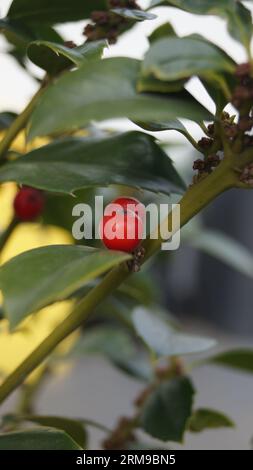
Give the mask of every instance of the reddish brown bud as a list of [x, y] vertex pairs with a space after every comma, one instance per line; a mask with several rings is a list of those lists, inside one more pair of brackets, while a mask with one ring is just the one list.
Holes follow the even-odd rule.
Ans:
[[252, 91], [246, 87], [241, 85], [240, 85], [235, 88], [233, 96], [236, 100], [237, 99], [245, 101], [243, 100], [248, 100], [252, 95]]
[[72, 49], [77, 47], [77, 45], [72, 41], [65, 41], [64, 44], [65, 47]]
[[239, 129], [243, 131], [247, 131], [251, 130], [251, 129], [253, 125], [253, 118], [245, 117], [241, 117], [238, 124]]
[[218, 155], [214, 154], [213, 155], [209, 155], [207, 158], [207, 162], [211, 167], [215, 167], [219, 165], [220, 161], [220, 157]]
[[122, 5], [121, 0], [109, 0], [109, 7], [113, 8], [122, 7]]
[[223, 110], [221, 117], [222, 120], [225, 121], [230, 119], [230, 117], [229, 113], [228, 113], [224, 111]]
[[94, 11], [91, 13], [91, 17], [92, 21], [101, 25], [103, 25], [107, 24], [109, 19], [109, 16], [108, 12], [104, 11]]
[[107, 36], [108, 42], [111, 44], [115, 44], [117, 41], [118, 36], [118, 32], [117, 29], [112, 29], [108, 32]]
[[198, 159], [194, 161], [193, 166], [193, 170], [197, 170], [202, 171], [205, 169], [205, 161], [200, 159]]
[[243, 141], [244, 148], [245, 147], [251, 147], [253, 144], [253, 136], [245, 135]]
[[211, 136], [215, 135], [214, 134], [215, 127], [214, 124], [210, 124], [207, 126], [208, 132], [208, 134]]
[[213, 139], [208, 139], [210, 138], [203, 137], [198, 143], [199, 147], [201, 147], [203, 149], [207, 149], [211, 147], [213, 143]]
[[251, 70], [251, 68], [250, 63], [244, 63], [239, 65], [238, 65], [236, 69], [235, 75], [239, 78], [245, 77], [246, 76], [250, 74]]

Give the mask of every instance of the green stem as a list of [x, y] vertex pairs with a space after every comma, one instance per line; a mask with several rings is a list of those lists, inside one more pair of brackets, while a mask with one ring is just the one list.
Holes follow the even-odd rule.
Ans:
[[210, 137], [209, 131], [208, 130], [204, 122], [199, 122], [199, 124], [198, 122], [199, 126], [208, 137]]
[[[94, 310], [105, 298], [116, 290], [119, 286], [130, 274], [125, 263], [115, 268], [105, 276], [103, 280], [86, 295], [73, 310], [65, 320], [6, 378], [0, 388], [0, 404], [26, 379], [26, 378], [36, 367], [40, 365], [55, 348], [58, 344], [80, 326]], [[203, 180], [189, 189], [185, 194], [180, 203], [181, 207], [181, 227], [186, 224], [189, 220], [221, 193], [232, 186], [231, 177], [233, 174], [228, 165], [227, 160], [224, 160], [215, 171]], [[145, 261], [159, 249], [163, 241], [160, 237], [158, 240], [149, 239], [144, 242], [144, 246], [146, 250]], [[166, 228], [171, 225], [172, 217], [171, 213], [163, 223]]]
[[5, 245], [9, 239], [11, 235], [19, 223], [18, 219], [14, 218], [13, 218], [6, 230], [1, 233], [0, 236], [0, 252], [2, 251]]
[[44, 84], [37, 92], [27, 106], [23, 111], [14, 121], [5, 134], [4, 137], [0, 143], [0, 160], [5, 158], [6, 154], [10, 147], [13, 141], [21, 130], [24, 129], [36, 105], [39, 98], [44, 90]]

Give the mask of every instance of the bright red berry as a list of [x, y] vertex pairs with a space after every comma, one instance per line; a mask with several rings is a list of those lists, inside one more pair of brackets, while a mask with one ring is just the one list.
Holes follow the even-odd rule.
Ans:
[[129, 198], [118, 198], [107, 206], [103, 217], [100, 223], [100, 237], [104, 244], [108, 249], [128, 252], [132, 252], [137, 248], [141, 241], [143, 236], [143, 220], [133, 209], [133, 201], [135, 209], [139, 202], [136, 200]]
[[33, 188], [27, 187], [22, 187], [17, 194], [14, 200], [14, 206], [15, 214], [18, 219], [22, 221], [31, 221], [37, 218], [43, 212], [45, 201], [44, 195], [42, 191]]
[[112, 201], [112, 204], [117, 204], [126, 209], [130, 211], [134, 211], [144, 222], [145, 214], [145, 206], [139, 201], [135, 198], [129, 197], [120, 197]]

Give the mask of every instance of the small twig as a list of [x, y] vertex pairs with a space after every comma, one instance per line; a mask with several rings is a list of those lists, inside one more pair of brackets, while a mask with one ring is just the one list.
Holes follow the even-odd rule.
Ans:
[[21, 130], [24, 129], [36, 105], [39, 98], [43, 92], [45, 87], [44, 82], [41, 87], [34, 96], [27, 106], [23, 111], [13, 122], [5, 134], [4, 137], [0, 143], [0, 160], [5, 159], [7, 153], [12, 143]]
[[14, 217], [5, 231], [3, 231], [0, 235], [0, 252], [1, 252], [12, 234], [15, 229], [19, 223], [19, 221], [18, 219]]

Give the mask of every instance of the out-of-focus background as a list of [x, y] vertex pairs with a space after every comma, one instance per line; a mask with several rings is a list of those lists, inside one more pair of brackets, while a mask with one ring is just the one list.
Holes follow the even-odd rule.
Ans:
[[[252, 295], [253, 277], [247, 276], [227, 264], [196, 249], [190, 244], [184, 244], [179, 252], [175, 253], [170, 263], [165, 263], [157, 273], [163, 288], [162, 301], [194, 332], [202, 331], [218, 339], [222, 349], [234, 347], [252, 345], [253, 335], [253, 299]], [[102, 360], [91, 358], [80, 361], [66, 376], [55, 378], [45, 388], [38, 403], [38, 411], [42, 413], [85, 417], [95, 419], [111, 427], [119, 415], [131, 413], [131, 403], [141, 386], [138, 382], [126, 378]], [[251, 436], [253, 435], [253, 382], [252, 377], [211, 366], [205, 366], [192, 373], [198, 392], [195, 405], [223, 410], [238, 424], [234, 430], [210, 431], [187, 437], [184, 448], [189, 449], [249, 449]], [[106, 51], [105, 56], [127, 56], [140, 58], [148, 47], [147, 36], [160, 24], [170, 20], [179, 36], [197, 32], [210, 39], [231, 54], [237, 62], [245, 62], [245, 54], [240, 45], [228, 36], [224, 21], [215, 17], [194, 16], [174, 9], [157, 8], [158, 19], [140, 24], [120, 39], [117, 45], [111, 47]], [[205, 210], [201, 222], [208, 228], [218, 230], [236, 240], [253, 253], [253, 226], [251, 214], [253, 195], [250, 191], [232, 191], [221, 197], [210, 207]], [[0, 36], [0, 112], [8, 110], [19, 112], [37, 88], [36, 81], [29, 77], [6, 52], [7, 44]], [[184, 138], [172, 131], [154, 134], [161, 140], [175, 144], [169, 151], [171, 157], [186, 176], [190, 173], [194, 153]], [[67, 40], [72, 40], [79, 44], [83, 41], [82, 33], [84, 22], [58, 27]], [[197, 97], [213, 111], [213, 104], [194, 78], [187, 86]], [[137, 128], [125, 120], [101, 124], [122, 129]], [[0, 16], [4, 16], [12, 0], [0, 0]], [[92, 435], [91, 447], [97, 447], [102, 434], [96, 431]], [[185, 123], [198, 139], [201, 133], [198, 128], [193, 124]], [[40, 77], [42, 72], [30, 63], [29, 67], [34, 75]], [[9, 410], [12, 406], [13, 398], [4, 406]], [[252, 2], [245, 2], [252, 12], [253, 8]], [[143, 6], [147, 6], [147, 1], [143, 0], [138, 3]], [[232, 248], [229, 255], [233, 259], [234, 253]]]

